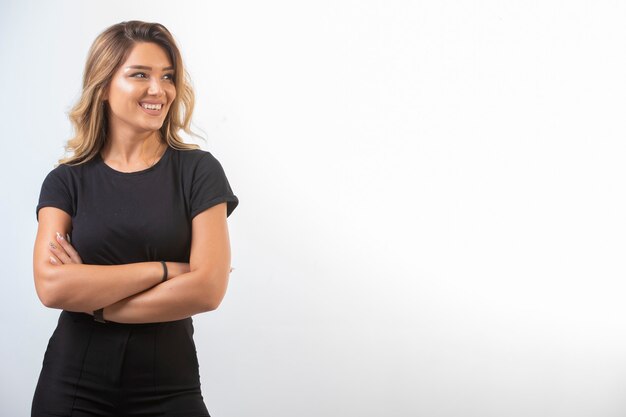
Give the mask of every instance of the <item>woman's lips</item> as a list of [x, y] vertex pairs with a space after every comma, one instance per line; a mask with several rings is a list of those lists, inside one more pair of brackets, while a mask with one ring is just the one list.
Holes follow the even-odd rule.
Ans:
[[144, 107], [145, 106], [141, 103], [139, 103], [139, 107], [146, 113], [150, 115], [156, 116], [160, 115], [163, 110], [164, 104], [161, 104], [161, 108], [159, 109], [152, 109]]

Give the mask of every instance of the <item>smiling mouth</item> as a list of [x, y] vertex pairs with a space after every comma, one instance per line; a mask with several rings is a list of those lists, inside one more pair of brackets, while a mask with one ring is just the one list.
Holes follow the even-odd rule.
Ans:
[[162, 106], [162, 104], [156, 104], [140, 103], [140, 106], [145, 109], [150, 110], [157, 111], [161, 110]]

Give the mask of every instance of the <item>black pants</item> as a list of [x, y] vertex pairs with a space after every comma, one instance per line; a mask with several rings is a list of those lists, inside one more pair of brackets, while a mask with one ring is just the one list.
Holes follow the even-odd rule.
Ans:
[[193, 324], [191, 318], [171, 322], [139, 324], [107, 323], [97, 323], [89, 314], [62, 311], [57, 326], [50, 339], [44, 356], [42, 368], [32, 403], [32, 417], [87, 417], [100, 416], [123, 417], [141, 416], [146, 417], [209, 417], [201, 392], [197, 357], [193, 336]]

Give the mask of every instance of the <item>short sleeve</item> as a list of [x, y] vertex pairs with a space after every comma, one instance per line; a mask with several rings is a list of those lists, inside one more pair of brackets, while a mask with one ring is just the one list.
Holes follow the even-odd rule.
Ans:
[[198, 161], [194, 174], [191, 188], [190, 205], [190, 215], [192, 219], [201, 212], [213, 206], [223, 202], [227, 202], [227, 218], [237, 206], [239, 202], [238, 198], [234, 195], [224, 171], [219, 161], [207, 151]]
[[38, 221], [39, 210], [44, 207], [55, 207], [67, 212], [70, 216], [74, 215], [72, 194], [67, 175], [63, 175], [62, 166], [60, 166], [49, 172], [49, 173], [43, 181], [39, 197], [39, 201], [36, 210], [36, 217]]

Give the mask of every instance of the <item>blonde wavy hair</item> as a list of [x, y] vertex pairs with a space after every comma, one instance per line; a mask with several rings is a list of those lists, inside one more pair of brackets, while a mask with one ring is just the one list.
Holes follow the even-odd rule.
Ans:
[[167, 53], [174, 67], [174, 81], [177, 94], [160, 130], [161, 137], [170, 147], [181, 150], [198, 149], [198, 145], [185, 143], [179, 135], [181, 129], [188, 134], [198, 137], [190, 128], [194, 104], [194, 95], [189, 76], [184, 67], [181, 54], [171, 33], [162, 24], [137, 21], [127, 21], [113, 25], [102, 32], [94, 41], [89, 51], [83, 76], [82, 96], [68, 114], [74, 129], [74, 137], [67, 141], [65, 152], [72, 152], [71, 156], [59, 159], [59, 164], [77, 165], [89, 161], [97, 155], [104, 145], [107, 137], [108, 121], [105, 102], [103, 98], [107, 88], [115, 72], [126, 60], [135, 44], [142, 42], [150, 42], [161, 46]]

